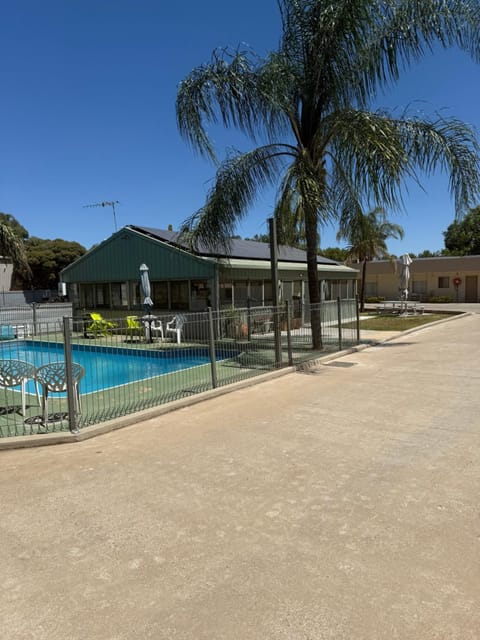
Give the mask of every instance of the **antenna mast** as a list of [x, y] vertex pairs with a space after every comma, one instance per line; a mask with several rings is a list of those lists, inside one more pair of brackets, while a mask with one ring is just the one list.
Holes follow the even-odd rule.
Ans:
[[114, 225], [115, 231], [117, 231], [117, 225], [115, 208], [115, 204], [119, 204], [119, 201], [103, 201], [103, 202], [86, 205], [85, 204], [83, 208], [99, 207], [112, 206]]

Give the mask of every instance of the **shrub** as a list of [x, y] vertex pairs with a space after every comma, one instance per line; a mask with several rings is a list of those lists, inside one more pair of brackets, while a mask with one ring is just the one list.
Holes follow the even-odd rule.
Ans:
[[365, 300], [366, 303], [377, 303], [385, 301], [385, 297], [383, 296], [369, 296], [371, 297], [367, 297]]
[[453, 302], [451, 296], [432, 296], [428, 298], [428, 302], [431, 303], [449, 303]]

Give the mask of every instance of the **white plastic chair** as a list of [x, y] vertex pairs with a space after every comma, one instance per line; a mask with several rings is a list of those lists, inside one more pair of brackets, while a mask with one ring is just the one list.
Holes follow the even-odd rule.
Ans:
[[163, 342], [164, 338], [164, 335], [163, 324], [161, 320], [157, 319], [158, 320], [153, 320], [150, 324], [150, 331], [154, 334], [159, 333]]
[[26, 409], [26, 385], [28, 380], [31, 379], [35, 380], [35, 387], [38, 404], [40, 405], [40, 400], [37, 382], [35, 379], [35, 366], [27, 362], [13, 359], [11, 360], [0, 360], [0, 385], [7, 388], [21, 386], [22, 414], [25, 417]]
[[172, 318], [172, 320], [167, 323], [165, 331], [167, 333], [165, 334], [172, 333], [176, 335], [176, 340], [177, 344], [181, 344], [181, 338], [183, 327], [186, 321], [186, 317], [182, 314], [178, 314]]

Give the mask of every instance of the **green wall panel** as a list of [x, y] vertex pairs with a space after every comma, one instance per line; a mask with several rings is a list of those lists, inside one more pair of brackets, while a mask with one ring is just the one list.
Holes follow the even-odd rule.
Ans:
[[212, 278], [216, 269], [214, 263], [188, 254], [159, 241], [143, 236], [133, 231], [124, 229], [105, 241], [68, 267], [62, 273], [62, 280], [68, 283], [75, 282], [108, 282], [134, 280], [139, 278], [139, 267], [144, 262], [149, 268], [150, 280]]

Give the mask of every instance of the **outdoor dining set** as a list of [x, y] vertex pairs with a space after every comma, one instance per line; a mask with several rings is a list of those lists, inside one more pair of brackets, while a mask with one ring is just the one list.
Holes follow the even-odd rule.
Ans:
[[[157, 316], [149, 314], [140, 317], [132, 315], [126, 317], [124, 330], [128, 338], [133, 341], [133, 337], [144, 337], [146, 342], [152, 342], [155, 335], [159, 336], [162, 342], [171, 335], [178, 345], [182, 340], [182, 334], [187, 317], [183, 314], [177, 314], [169, 321], [165, 323]], [[84, 332], [84, 337], [103, 335], [105, 336], [118, 330], [122, 330], [115, 322], [105, 319], [99, 312], [93, 312], [89, 314], [91, 320], [85, 325]]]
[[[26, 414], [26, 389], [29, 379], [34, 381], [36, 399], [41, 408], [41, 414], [38, 421], [45, 425], [49, 422], [48, 403], [49, 394], [66, 392], [68, 387], [68, 377], [67, 364], [63, 362], [52, 362], [36, 368], [33, 364], [21, 360], [9, 359], [0, 361], [0, 387], [8, 388], [21, 387], [21, 408], [14, 407], [24, 418]], [[79, 384], [85, 374], [85, 370], [79, 363], [71, 363], [71, 382], [74, 392], [74, 410], [75, 414], [81, 413], [81, 406]], [[42, 390], [42, 396], [40, 400], [39, 385]]]

